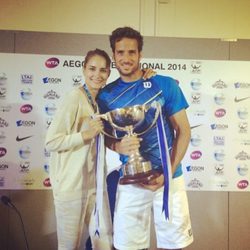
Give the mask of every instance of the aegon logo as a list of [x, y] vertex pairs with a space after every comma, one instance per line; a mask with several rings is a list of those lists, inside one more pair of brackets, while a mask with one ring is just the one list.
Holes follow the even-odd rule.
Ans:
[[45, 66], [48, 68], [54, 68], [58, 66], [60, 61], [59, 60], [58, 58], [53, 57], [48, 59], [47, 59], [45, 63]]
[[22, 126], [27, 127], [31, 127], [35, 126], [35, 121], [29, 120], [19, 120], [15, 122], [17, 123], [15, 124], [19, 127]]
[[33, 108], [32, 105], [28, 104], [26, 104], [20, 107], [20, 111], [23, 113], [27, 113], [31, 112]]
[[6, 148], [0, 147], [0, 157], [1, 157], [5, 156], [7, 152]]
[[237, 183], [237, 187], [240, 189], [244, 189], [248, 187], [249, 184], [247, 180], [242, 180]]
[[190, 155], [191, 159], [196, 160], [200, 158], [201, 158], [202, 154], [201, 151], [193, 151]]
[[215, 111], [215, 116], [219, 118], [223, 117], [224, 115], [225, 117], [226, 111], [225, 109], [219, 109]]

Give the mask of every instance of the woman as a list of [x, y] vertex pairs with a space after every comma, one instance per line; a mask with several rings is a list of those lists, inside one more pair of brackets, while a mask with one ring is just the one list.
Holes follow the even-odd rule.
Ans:
[[98, 109], [95, 99], [99, 89], [105, 85], [110, 73], [110, 59], [106, 52], [96, 49], [87, 53], [84, 64], [83, 71], [86, 83], [82, 86], [69, 92], [59, 108], [48, 130], [46, 138], [46, 146], [47, 150], [51, 151], [50, 166], [50, 180], [52, 185], [57, 223], [58, 249], [63, 250], [84, 249], [85, 239], [84, 225], [88, 227], [93, 249], [112, 249], [112, 242], [111, 238], [112, 234], [106, 192], [104, 177], [104, 145], [102, 136], [100, 133], [103, 127], [102, 121], [94, 115], [98, 113]]

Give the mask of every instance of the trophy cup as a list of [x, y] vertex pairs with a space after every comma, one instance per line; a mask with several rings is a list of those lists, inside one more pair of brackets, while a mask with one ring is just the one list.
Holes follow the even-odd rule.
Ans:
[[[112, 128], [117, 131], [122, 131], [126, 133], [125, 136], [139, 136], [143, 134], [153, 127], [158, 117], [161, 108], [160, 103], [154, 102], [150, 104], [138, 105], [116, 109], [106, 113], [107, 114], [100, 115], [101, 118], [109, 122]], [[161, 174], [157, 171], [152, 169], [151, 162], [144, 159], [140, 154], [139, 150], [137, 150], [129, 155], [127, 163], [121, 166], [122, 175], [119, 181], [120, 184], [127, 184], [146, 183], [154, 179]], [[135, 129], [141, 125], [144, 121], [147, 113], [152, 107], [155, 111], [153, 121], [143, 132], [139, 133], [135, 133]], [[105, 131], [102, 132], [107, 136], [117, 139], [122, 139], [123, 137], [114, 136]]]

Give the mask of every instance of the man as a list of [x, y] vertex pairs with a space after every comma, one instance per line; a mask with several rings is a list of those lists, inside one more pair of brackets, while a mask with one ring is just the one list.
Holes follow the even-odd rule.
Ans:
[[[150, 223], [151, 209], [153, 208], [154, 216], [154, 220], [157, 242], [157, 247], [163, 249], [180, 249], [189, 245], [193, 240], [187, 199], [182, 171], [180, 163], [185, 153], [189, 143], [190, 137], [190, 128], [185, 110], [188, 106], [184, 96], [176, 81], [169, 77], [157, 75], [145, 81], [142, 78], [143, 73], [140, 67], [140, 60], [142, 56], [143, 38], [139, 32], [129, 27], [122, 27], [113, 31], [110, 37], [110, 43], [113, 53], [113, 58], [120, 75], [120, 78], [104, 87], [98, 96], [98, 103], [102, 113], [119, 108], [156, 101], [161, 104], [162, 123], [163, 131], [167, 141], [168, 148], [162, 144], [162, 136], [157, 131], [161, 125], [159, 123], [147, 132], [138, 137], [124, 137], [120, 140], [115, 140], [107, 139], [106, 145], [120, 154], [121, 161], [125, 164], [130, 154], [139, 149], [142, 156], [147, 160], [151, 162], [153, 169], [161, 173], [157, 178], [147, 183], [124, 185], [118, 185], [118, 189], [114, 219], [114, 246], [120, 250], [135, 250], [148, 248], [150, 245]], [[163, 157], [163, 152], [169, 153], [171, 163], [167, 164], [168, 157]], [[151, 123], [147, 120], [146, 125]], [[165, 213], [161, 212], [163, 207]]]

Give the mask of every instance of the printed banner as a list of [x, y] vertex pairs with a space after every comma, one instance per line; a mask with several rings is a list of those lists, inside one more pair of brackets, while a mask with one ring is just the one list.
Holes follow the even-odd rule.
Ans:
[[[182, 164], [187, 190], [210, 191], [249, 191], [250, 174], [249, 170], [250, 162], [250, 141], [249, 126], [250, 118], [249, 114], [250, 104], [250, 62], [242, 61], [190, 60], [174, 59], [148, 59], [142, 59], [141, 68], [151, 67], [160, 74], [171, 76], [175, 79], [182, 89], [190, 105], [187, 111], [192, 133], [190, 144]], [[82, 73], [82, 65], [85, 57], [75, 56], [19, 54], [0, 53], [0, 189], [50, 189], [49, 174], [49, 163], [50, 153], [45, 150], [44, 143], [46, 132], [52, 120], [56, 110], [60, 109], [60, 104], [65, 94], [73, 88], [81, 86], [84, 81]], [[120, 165], [117, 153], [108, 150], [107, 159], [110, 171]], [[115, 80], [119, 75], [113, 63], [109, 82]]]

